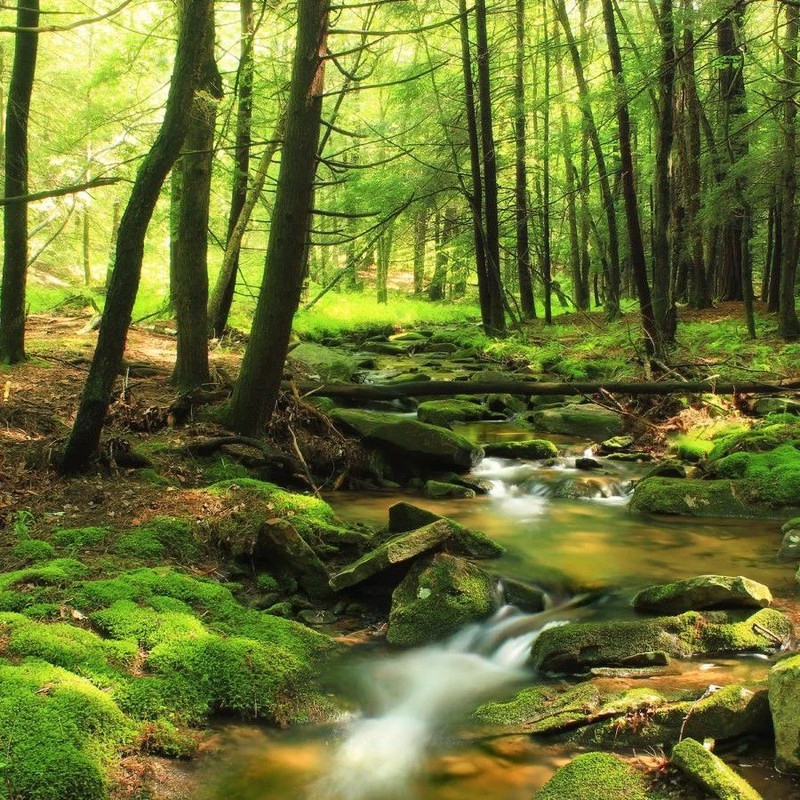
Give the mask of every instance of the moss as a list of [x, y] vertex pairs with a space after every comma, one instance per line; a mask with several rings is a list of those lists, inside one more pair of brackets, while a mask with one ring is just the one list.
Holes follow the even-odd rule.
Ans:
[[416, 562], [393, 594], [386, 641], [398, 645], [417, 645], [442, 639], [454, 633], [465, 624], [488, 616], [492, 609], [492, 582], [487, 574], [469, 562], [441, 553]]
[[19, 665], [0, 665], [0, 729], [3, 733], [3, 758], [0, 764], [0, 778], [7, 797], [47, 800], [103, 800], [106, 796], [106, 778], [112, 759], [121, 746], [132, 741], [134, 729], [113, 700], [86, 680], [64, 670], [36, 660], [27, 660]]
[[534, 796], [534, 800], [653, 800], [658, 797], [650, 791], [648, 784], [643, 775], [614, 755], [595, 752], [581, 755], [559, 770]]
[[484, 723], [505, 726], [525, 725], [525, 732], [531, 734], [542, 732], [537, 723], [546, 721], [546, 726], [555, 729], [585, 720], [588, 715], [595, 713], [602, 703], [601, 692], [592, 683], [585, 683], [563, 692], [552, 687], [541, 685], [523, 689], [510, 701], [499, 703], [490, 703], [480, 706], [474, 714], [475, 718]]
[[283, 602], [275, 603], [267, 608], [265, 613], [275, 616], [290, 619], [293, 615], [293, 608], [291, 603], [285, 601]]
[[673, 444], [677, 454], [680, 459], [691, 463], [697, 463], [704, 460], [714, 448], [713, 442], [688, 436], [677, 437]]
[[38, 620], [51, 619], [59, 619], [63, 607], [57, 603], [36, 603], [21, 609], [21, 612], [27, 617]]
[[74, 559], [54, 559], [43, 563], [10, 572], [0, 574], [0, 611], [21, 611], [30, 606], [43, 603], [54, 603], [63, 601], [64, 589], [75, 580], [83, 576], [87, 570], [84, 565]]
[[426, 401], [420, 404], [417, 410], [417, 417], [421, 422], [449, 429], [454, 422], [470, 422], [482, 420], [488, 416], [488, 409], [474, 400], [456, 399]]
[[144, 723], [137, 738], [137, 748], [141, 751], [170, 758], [188, 759], [197, 754], [202, 738], [202, 734], [184, 727], [179, 727], [164, 719], [158, 719], [153, 721]]
[[264, 592], [274, 592], [279, 590], [279, 583], [270, 573], [260, 573], [256, 579], [256, 586], [259, 591]]
[[178, 486], [179, 482], [175, 479], [161, 474], [156, 469], [149, 467], [140, 468], [135, 471], [135, 477], [142, 482], [157, 487], [170, 487]]
[[558, 449], [555, 444], [548, 440], [534, 439], [532, 440], [503, 442], [484, 445], [484, 449], [487, 457], [495, 457], [519, 459], [519, 458], [537, 460], [558, 457]]
[[[157, 543], [160, 547], [163, 554], [182, 563], [193, 561], [201, 555], [202, 546], [195, 534], [196, 526], [194, 522], [183, 518], [160, 516], [152, 519], [140, 527], [129, 531], [124, 538], [139, 536], [145, 545], [149, 544], [155, 552]], [[118, 543], [118, 547], [123, 547], [123, 538]], [[132, 546], [136, 543], [130, 540]]]
[[800, 422], [795, 421], [794, 423], [762, 424], [749, 429], [734, 431], [718, 437], [714, 440], [714, 447], [709, 460], [716, 461], [735, 452], [763, 453], [772, 450], [785, 444], [800, 440]]
[[760, 800], [761, 795], [719, 758], [694, 739], [689, 738], [682, 741], [673, 749], [671, 762], [718, 800]]
[[210, 462], [202, 467], [204, 479], [211, 484], [225, 481], [234, 481], [242, 479], [247, 479], [251, 477], [249, 470], [239, 462], [222, 457], [210, 461]]
[[24, 539], [16, 544], [12, 549], [11, 553], [12, 557], [21, 561], [31, 563], [52, 559], [55, 555], [55, 550], [49, 542], [37, 539]]
[[149, 530], [139, 530], [122, 535], [115, 544], [115, 552], [122, 556], [134, 557], [142, 561], [151, 561], [160, 559], [164, 554], [164, 547], [157, 537]]
[[769, 505], [760, 499], [758, 484], [752, 480], [690, 480], [671, 478], [652, 477], [641, 481], [636, 485], [629, 509], [639, 512], [673, 514], [701, 517], [746, 517], [768, 516], [773, 512]]
[[143, 607], [129, 600], [119, 600], [109, 608], [91, 614], [92, 621], [107, 635], [116, 639], [134, 639], [141, 645], [147, 648], [151, 648], [164, 641], [179, 637], [199, 636], [208, 632], [205, 626], [191, 613], [168, 611], [160, 613], [152, 609]]
[[55, 531], [52, 536], [52, 540], [55, 545], [74, 552], [88, 547], [92, 547], [104, 542], [110, 533], [110, 529], [106, 527], [89, 526], [88, 527], [73, 529], [59, 529]]

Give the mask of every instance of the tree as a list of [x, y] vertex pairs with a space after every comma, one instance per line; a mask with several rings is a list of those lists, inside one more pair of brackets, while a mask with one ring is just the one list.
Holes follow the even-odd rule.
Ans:
[[[5, 175], [4, 198], [24, 198], [28, 193], [28, 126], [38, 47], [39, 0], [18, 0], [14, 58], [7, 102], [5, 130]], [[4, 205], [4, 251], [2, 288], [0, 292], [0, 363], [13, 364], [25, 359], [25, 289], [28, 261], [28, 200], [21, 199]]]
[[231, 403], [229, 421], [233, 430], [246, 435], [260, 435], [273, 413], [278, 394], [291, 331], [292, 320], [299, 304], [304, 272], [307, 235], [311, 212], [322, 106], [329, 6], [328, 0], [299, 0], [297, 10], [297, 36], [286, 116], [286, 131], [261, 289], [249, 340]]
[[102, 318], [97, 345], [82, 393], [77, 414], [62, 455], [61, 468], [63, 472], [73, 472], [85, 468], [99, 444], [103, 423], [122, 360], [133, 307], [140, 281], [145, 235], [163, 184], [181, 150], [190, 117], [197, 78], [197, 67], [212, 0], [184, 0], [185, 5], [178, 36], [177, 50], [163, 122], [153, 145], [141, 164], [119, 227], [114, 265]]
[[177, 357], [171, 381], [181, 391], [187, 391], [206, 383], [209, 379], [206, 306], [208, 297], [208, 273], [207, 262], [209, 211], [217, 102], [222, 97], [221, 79], [214, 56], [215, 36], [213, 4], [208, 17], [199, 60], [199, 78], [184, 144], [184, 151], [175, 167], [180, 173], [180, 197], [177, 216], [176, 239], [173, 248], [170, 279], [171, 297], [176, 316], [177, 340]]

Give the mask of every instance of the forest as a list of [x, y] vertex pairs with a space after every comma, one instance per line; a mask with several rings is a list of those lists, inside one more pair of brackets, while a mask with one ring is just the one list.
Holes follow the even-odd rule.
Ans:
[[0, 281], [0, 800], [666, 800], [786, 800], [800, 793], [800, 376], [798, 138], [800, 3], [794, 0], [139, 0], [0, 0], [0, 131], [3, 265]]

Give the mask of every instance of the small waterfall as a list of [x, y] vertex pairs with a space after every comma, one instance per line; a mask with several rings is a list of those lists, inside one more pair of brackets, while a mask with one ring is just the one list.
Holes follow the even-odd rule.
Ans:
[[467, 713], [481, 702], [497, 696], [526, 677], [525, 665], [531, 645], [544, 629], [568, 623], [571, 613], [566, 606], [536, 614], [524, 614], [512, 606], [503, 606], [490, 620], [466, 627], [442, 644], [416, 649], [390, 657], [371, 667], [367, 676], [377, 713], [373, 716], [358, 717], [347, 725], [327, 773], [313, 785], [307, 800], [399, 800], [413, 797], [412, 786], [439, 732], [450, 722]]

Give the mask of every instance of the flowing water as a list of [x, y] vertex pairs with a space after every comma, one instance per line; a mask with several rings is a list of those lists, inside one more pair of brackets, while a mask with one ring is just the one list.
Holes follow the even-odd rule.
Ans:
[[[747, 576], [768, 584], [780, 605], [795, 614], [793, 569], [774, 558], [780, 542], [780, 521], [703, 520], [635, 515], [626, 509], [630, 483], [648, 467], [601, 460], [600, 471], [576, 470], [575, 458], [585, 454], [582, 442], [559, 442], [568, 455], [550, 464], [486, 458], [473, 474], [492, 483], [491, 493], [468, 501], [424, 501], [412, 496], [347, 493], [328, 498], [343, 519], [384, 524], [389, 506], [403, 498], [485, 532], [505, 545], [508, 554], [491, 566], [501, 574], [540, 583], [558, 600], [589, 590], [605, 601], [587, 604], [581, 598], [538, 614], [525, 614], [504, 605], [490, 621], [467, 627], [447, 642], [396, 654], [380, 647], [354, 658], [341, 681], [356, 710], [336, 724], [280, 733], [239, 726], [222, 732], [223, 789], [211, 789], [209, 797], [235, 800], [527, 800], [571, 754], [567, 748], [535, 745], [523, 737], [487, 739], [467, 735], [469, 713], [483, 700], [501, 698], [534, 679], [524, 666], [532, 642], [544, 628], [580, 618], [617, 618], [629, 614], [628, 598], [640, 586], [709, 572]], [[652, 687], [693, 686], [700, 692], [711, 683], [759, 680], [770, 666], [762, 659], [744, 658], [682, 664], [674, 673], [649, 680]], [[744, 762], [742, 772], [770, 800], [800, 799], [800, 785], [773, 773], [768, 752]], [[477, 441], [523, 437], [521, 433], [505, 425], [478, 425], [462, 430]]]

